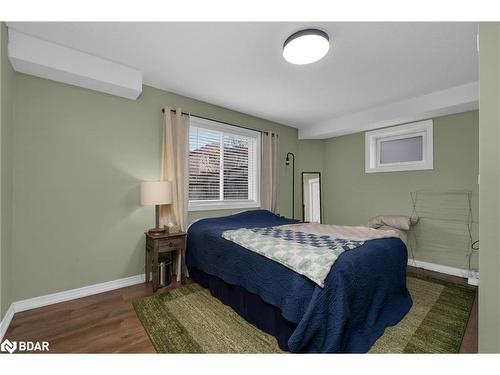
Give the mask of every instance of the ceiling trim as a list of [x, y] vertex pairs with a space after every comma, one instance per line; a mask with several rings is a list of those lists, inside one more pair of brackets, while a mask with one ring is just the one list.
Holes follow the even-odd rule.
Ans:
[[27, 35], [9, 28], [8, 33], [8, 56], [15, 71], [81, 87], [135, 100], [142, 92], [142, 72], [138, 70], [70, 48], [66, 47]]
[[423, 120], [445, 115], [479, 109], [479, 86], [478, 81], [462, 85], [420, 96], [375, 107], [355, 113], [331, 119], [299, 130], [299, 139], [322, 139], [335, 137], [409, 122]]

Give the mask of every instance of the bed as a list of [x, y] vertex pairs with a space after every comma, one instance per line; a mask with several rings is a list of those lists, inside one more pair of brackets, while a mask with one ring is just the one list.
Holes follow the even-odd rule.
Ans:
[[255, 326], [276, 337], [281, 349], [292, 352], [321, 353], [366, 353], [376, 340], [383, 334], [385, 327], [397, 324], [411, 308], [412, 301], [406, 287], [406, 275], [407, 253], [405, 244], [398, 238], [384, 238], [371, 240], [352, 250], [344, 251], [331, 267], [322, 287], [308, 278], [281, 264], [222, 237], [224, 232], [241, 228], [263, 228], [289, 225], [297, 222], [282, 218], [266, 210], [254, 210], [224, 217], [202, 219], [192, 224], [188, 230], [186, 262], [190, 276], [193, 280], [210, 289], [212, 295], [231, 307], [240, 315]]

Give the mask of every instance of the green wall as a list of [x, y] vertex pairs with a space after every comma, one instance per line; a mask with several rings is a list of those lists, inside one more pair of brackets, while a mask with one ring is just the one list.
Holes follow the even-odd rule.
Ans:
[[[13, 248], [11, 284], [13, 301], [139, 274], [144, 270], [144, 252], [143, 231], [153, 224], [154, 215], [153, 208], [139, 206], [139, 181], [159, 179], [162, 116], [160, 110], [164, 105], [179, 106], [184, 110], [204, 116], [261, 130], [272, 129], [280, 134], [280, 159], [283, 164], [280, 174], [279, 202], [280, 212], [290, 217], [291, 211], [291, 168], [284, 165], [286, 151], [299, 153], [298, 130], [146, 86], [137, 102], [22, 74], [15, 74], [16, 86], [14, 102], [13, 167]], [[233, 211], [190, 212], [189, 219], [227, 214]], [[309, 154], [302, 162], [304, 166], [313, 165], [311, 149], [315, 143], [305, 142], [301, 149]], [[296, 181], [296, 216], [299, 212], [299, 181]]]
[[4, 273], [3, 272], [3, 266], [4, 262], [2, 262], [3, 255], [4, 253], [2, 243], [3, 238], [2, 233], [2, 227], [3, 221], [1, 216], [3, 214], [1, 198], [2, 188], [2, 182], [3, 180], [1, 176], [2, 169], [1, 164], [3, 160], [1, 153], [3, 149], [1, 146], [4, 121], [4, 111], [3, 113], [4, 104], [3, 102], [5, 94], [3, 93], [4, 89], [5, 81], [4, 74], [2, 69], [4, 65], [3, 60], [5, 51], [4, 46], [4, 26], [3, 22], [0, 26], [0, 322], [4, 315], [3, 305], [4, 293], [3, 291], [4, 285], [2, 278]]
[[[477, 219], [477, 111], [435, 119], [435, 169], [431, 171], [364, 174], [364, 133], [323, 140], [298, 140], [295, 129], [149, 87], [145, 87], [142, 95], [136, 102], [22, 74], [14, 74], [15, 92], [13, 108], [14, 129], [11, 150], [13, 200], [12, 257], [7, 263], [12, 274], [7, 274], [13, 301], [139, 274], [144, 271], [142, 231], [153, 223], [153, 207], [141, 207], [138, 202], [138, 189], [140, 180], [158, 179], [160, 162], [161, 106], [180, 106], [187, 111], [209, 117], [262, 130], [271, 129], [280, 133], [280, 158], [281, 164], [279, 198], [280, 213], [291, 216], [291, 166], [285, 166], [284, 159], [287, 151], [296, 153], [295, 216], [301, 218], [301, 171], [318, 171], [322, 173], [323, 215], [324, 223], [364, 224], [370, 216], [385, 213], [410, 213], [409, 191], [420, 189], [469, 189], [474, 191], [474, 214]], [[203, 217], [224, 215], [238, 210], [192, 212], [189, 216], [190, 221]], [[427, 257], [417, 255], [417, 259], [433, 261]], [[25, 274], [30, 274], [30, 282], [25, 281]]]
[[1, 122], [0, 133], [0, 214], [0, 320], [4, 316], [11, 302], [11, 271], [12, 249], [11, 235], [12, 229], [12, 116], [12, 107], [14, 87], [14, 73], [8, 60], [7, 55], [7, 29], [4, 23], [0, 24], [1, 53], [0, 60], [0, 80], [1, 84], [0, 97]]
[[[323, 193], [324, 222], [332, 224], [365, 225], [371, 216], [383, 214], [398, 214], [409, 215], [412, 211], [410, 192], [423, 189], [439, 191], [464, 189], [472, 191], [472, 206], [475, 223], [473, 236], [477, 239], [478, 203], [478, 111], [464, 113], [434, 118], [434, 169], [425, 171], [392, 172], [380, 173], [365, 173], [365, 132], [328, 139], [325, 143], [323, 188], [327, 194]], [[414, 251], [415, 259], [449, 266], [465, 268], [466, 258], [464, 252], [455, 254], [432, 252], [416, 247]], [[473, 260], [473, 266], [477, 266], [477, 255]]]
[[[435, 170], [429, 171], [364, 174], [364, 132], [326, 140], [297, 140], [297, 130], [292, 128], [146, 86], [140, 99], [133, 101], [13, 72], [5, 55], [6, 28], [2, 25], [2, 62], [1, 205], [1, 306], [3, 314], [12, 301], [38, 296], [138, 274], [144, 271], [143, 231], [153, 224], [154, 208], [139, 206], [139, 181], [159, 179], [162, 116], [160, 109], [167, 105], [208, 117], [261, 130], [272, 129], [280, 134], [280, 164], [279, 212], [291, 217], [292, 168], [284, 163], [286, 152], [296, 153], [295, 196], [295, 217], [301, 217], [301, 171], [317, 171], [322, 173], [323, 217], [325, 223], [346, 224], [365, 224], [370, 216], [386, 213], [408, 214], [411, 210], [409, 192], [419, 189], [468, 189], [473, 191], [473, 215], [478, 220], [478, 112], [471, 112], [434, 119]], [[239, 210], [194, 212], [189, 214], [190, 221], [203, 217], [225, 215]], [[418, 259], [433, 261], [432, 257], [416, 253]], [[452, 266], [458, 265], [452, 260], [441, 262]]]
[[479, 157], [480, 163], [480, 246], [480, 267], [479, 310], [479, 351], [485, 353], [500, 353], [500, 227], [500, 130], [500, 23], [481, 23], [479, 31], [480, 49], [480, 125], [479, 132], [480, 152]]

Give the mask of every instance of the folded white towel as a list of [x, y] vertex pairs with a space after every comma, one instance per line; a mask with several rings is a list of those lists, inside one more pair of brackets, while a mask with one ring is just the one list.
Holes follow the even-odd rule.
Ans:
[[414, 222], [410, 217], [402, 215], [379, 215], [369, 219], [368, 226], [376, 229], [384, 226], [388, 226], [394, 228], [406, 231], [410, 229], [410, 225]]

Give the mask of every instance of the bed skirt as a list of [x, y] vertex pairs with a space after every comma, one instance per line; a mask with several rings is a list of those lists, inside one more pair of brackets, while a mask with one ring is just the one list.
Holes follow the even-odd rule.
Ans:
[[298, 325], [288, 321], [281, 315], [280, 309], [264, 301], [257, 295], [249, 292], [241, 286], [229, 284], [217, 277], [206, 273], [194, 267], [188, 267], [190, 278], [204, 287], [209, 289], [212, 295], [234, 310], [247, 321], [256, 327], [276, 338], [279, 346], [282, 350], [289, 351], [288, 346], [288, 340]]

